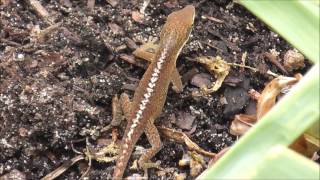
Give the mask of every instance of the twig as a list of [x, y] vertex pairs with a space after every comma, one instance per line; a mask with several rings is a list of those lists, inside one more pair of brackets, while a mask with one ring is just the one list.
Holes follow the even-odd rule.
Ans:
[[[249, 69], [255, 72], [261, 72], [256, 68], [240, 64], [232, 63], [227, 63], [231, 66], [235, 66]], [[272, 72], [272, 71], [269, 70], [265, 73], [272, 76], [276, 77], [280, 76], [277, 74]]]
[[48, 27], [40, 31], [37, 38], [40, 42], [43, 42], [47, 36], [48, 36], [53, 32], [58, 29], [59, 29], [62, 23], [60, 22], [52, 25], [51, 25]]
[[[244, 65], [246, 64], [247, 52], [246, 50], [242, 55], [241, 60], [241, 64]], [[242, 70], [243, 72], [243, 69]]]
[[277, 59], [277, 57], [271, 53], [267, 52], [266, 53], [265, 51], [264, 56], [268, 58], [267, 59], [281, 70], [283, 74], [284, 73], [286, 75], [288, 75], [288, 72], [286, 70]]
[[74, 164], [79, 161], [85, 159], [83, 155], [79, 155], [73, 158], [69, 161], [67, 161], [64, 163], [59, 167], [50, 173], [45, 176], [46, 177], [41, 178], [41, 180], [52, 180], [58, 177], [59, 176]]
[[224, 21], [214, 17], [205, 15], [202, 15], [201, 17], [202, 19], [206, 19], [219, 23], [224, 23]]
[[86, 150], [85, 154], [88, 160], [88, 166], [85, 172], [81, 175], [80, 179], [85, 179], [85, 178], [89, 172], [91, 168], [92, 164], [92, 155], [89, 149], [90, 144], [88, 138], [86, 138]]
[[2, 38], [0, 38], [0, 42], [2, 42], [7, 44], [11, 46], [19, 46], [17, 47], [21, 46], [21, 44], [16, 42], [12, 41]]

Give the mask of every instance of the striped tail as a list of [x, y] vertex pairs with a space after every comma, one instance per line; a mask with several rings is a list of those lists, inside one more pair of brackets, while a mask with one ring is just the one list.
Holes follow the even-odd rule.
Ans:
[[126, 135], [124, 140], [122, 141], [122, 145], [119, 157], [117, 160], [116, 166], [115, 166], [113, 174], [113, 180], [118, 180], [122, 179], [123, 175], [129, 160], [133, 151], [134, 146], [142, 133], [143, 132], [136, 132], [137, 128], [136, 127], [133, 131], [133, 137], [128, 138], [128, 135]]

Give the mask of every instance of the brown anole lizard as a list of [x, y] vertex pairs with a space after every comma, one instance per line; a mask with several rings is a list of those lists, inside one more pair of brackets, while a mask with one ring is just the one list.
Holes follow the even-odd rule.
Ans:
[[113, 179], [120, 179], [122, 178], [132, 152], [137, 141], [143, 133], [145, 133], [152, 147], [145, 152], [140, 158], [138, 162], [139, 167], [146, 169], [150, 160], [161, 148], [161, 140], [157, 129], [153, 121], [160, 115], [166, 99], [169, 84], [174, 79], [172, 75], [176, 72], [176, 61], [179, 54], [189, 37], [193, 25], [195, 14], [195, 9], [193, 5], [189, 5], [184, 8], [169, 15], [165, 24], [162, 29], [160, 36], [160, 41], [159, 46], [151, 63], [140, 81], [135, 93], [132, 101], [131, 102], [126, 94], [121, 94], [121, 107], [128, 122], [122, 142], [120, 152], [113, 174]]

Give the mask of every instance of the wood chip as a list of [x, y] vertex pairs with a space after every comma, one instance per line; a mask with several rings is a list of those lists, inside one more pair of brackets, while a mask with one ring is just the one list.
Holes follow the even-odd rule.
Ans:
[[60, 5], [61, 3], [64, 7], [65, 6], [69, 8], [72, 7], [72, 2], [71, 4], [70, 0], [60, 0]]
[[142, 68], [144, 68], [146, 67], [142, 64], [136, 61], [135, 57], [133, 55], [121, 54], [119, 55], [120, 59], [127, 61], [127, 62], [135, 65]]
[[224, 21], [217, 18], [210, 16], [205, 15], [201, 16], [202, 19], [206, 19], [219, 23], [224, 23]]
[[131, 39], [127, 37], [126, 36], [125, 41], [127, 46], [132, 50], [134, 50], [138, 48], [139, 46]]
[[132, 11], [132, 19], [136, 22], [142, 24], [144, 23], [144, 15], [142, 14], [138, 11]]
[[212, 76], [206, 73], [200, 73], [195, 75], [194, 75], [191, 80], [190, 83], [195, 86], [200, 88], [205, 86], [209, 87], [207, 86], [210, 86], [212, 83], [210, 79], [211, 77]]
[[112, 32], [113, 33], [117, 35], [123, 35], [124, 33], [124, 32], [123, 28], [118, 25], [115, 23], [108, 23], [108, 26]]
[[94, 9], [95, 4], [95, 0], [87, 0], [87, 7], [90, 11]]
[[264, 55], [267, 59], [268, 60], [270, 60], [268, 61], [274, 64], [274, 65], [280, 69], [283, 74], [288, 75], [288, 72], [286, 70], [281, 64], [278, 60], [277, 56], [273, 53], [265, 52]]
[[49, 13], [48, 12], [41, 4], [38, 0], [29, 0], [29, 2], [32, 7], [41, 18], [46, 19], [49, 17]]
[[117, 6], [117, 5], [119, 1], [117, 0], [106, 0], [107, 4], [108, 3], [113, 7]]
[[180, 128], [186, 130], [191, 130], [192, 126], [193, 123], [196, 117], [191, 114], [186, 112], [182, 112], [180, 111], [178, 115], [178, 116], [177, 120], [175, 124]]

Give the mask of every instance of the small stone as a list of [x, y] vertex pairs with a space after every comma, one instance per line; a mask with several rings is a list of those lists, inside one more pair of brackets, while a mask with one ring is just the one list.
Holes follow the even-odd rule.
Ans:
[[18, 53], [16, 57], [18, 57], [14, 60], [19, 61], [24, 61], [25, 57], [25, 55], [21, 53], [19, 53], [19, 55]]
[[192, 78], [190, 83], [195, 86], [200, 88], [204, 86], [208, 87], [209, 86], [212, 84], [211, 79], [210, 81], [211, 76], [209, 74], [205, 73], [201, 73], [194, 75]]
[[192, 127], [192, 125], [195, 119], [195, 116], [194, 116], [189, 113], [183, 112], [179, 112], [177, 120], [175, 124], [180, 128], [186, 130], [190, 130]]
[[222, 96], [221, 98], [220, 96], [220, 102], [223, 106], [224, 105], [228, 104], [226, 97]]
[[144, 15], [137, 11], [132, 11], [132, 18], [134, 21], [142, 24], [144, 19]]
[[304, 56], [300, 53], [296, 51], [292, 50], [289, 50], [285, 53], [284, 58], [284, 67], [285, 67], [287, 71], [291, 71], [300, 69], [305, 67], [304, 60]]
[[19, 135], [23, 137], [26, 137], [27, 136], [29, 131], [28, 130], [28, 129], [21, 127], [23, 128], [19, 128], [18, 132], [19, 130]]
[[123, 28], [118, 25], [115, 23], [108, 23], [108, 26], [113, 33], [117, 35], [123, 35], [124, 33]]

